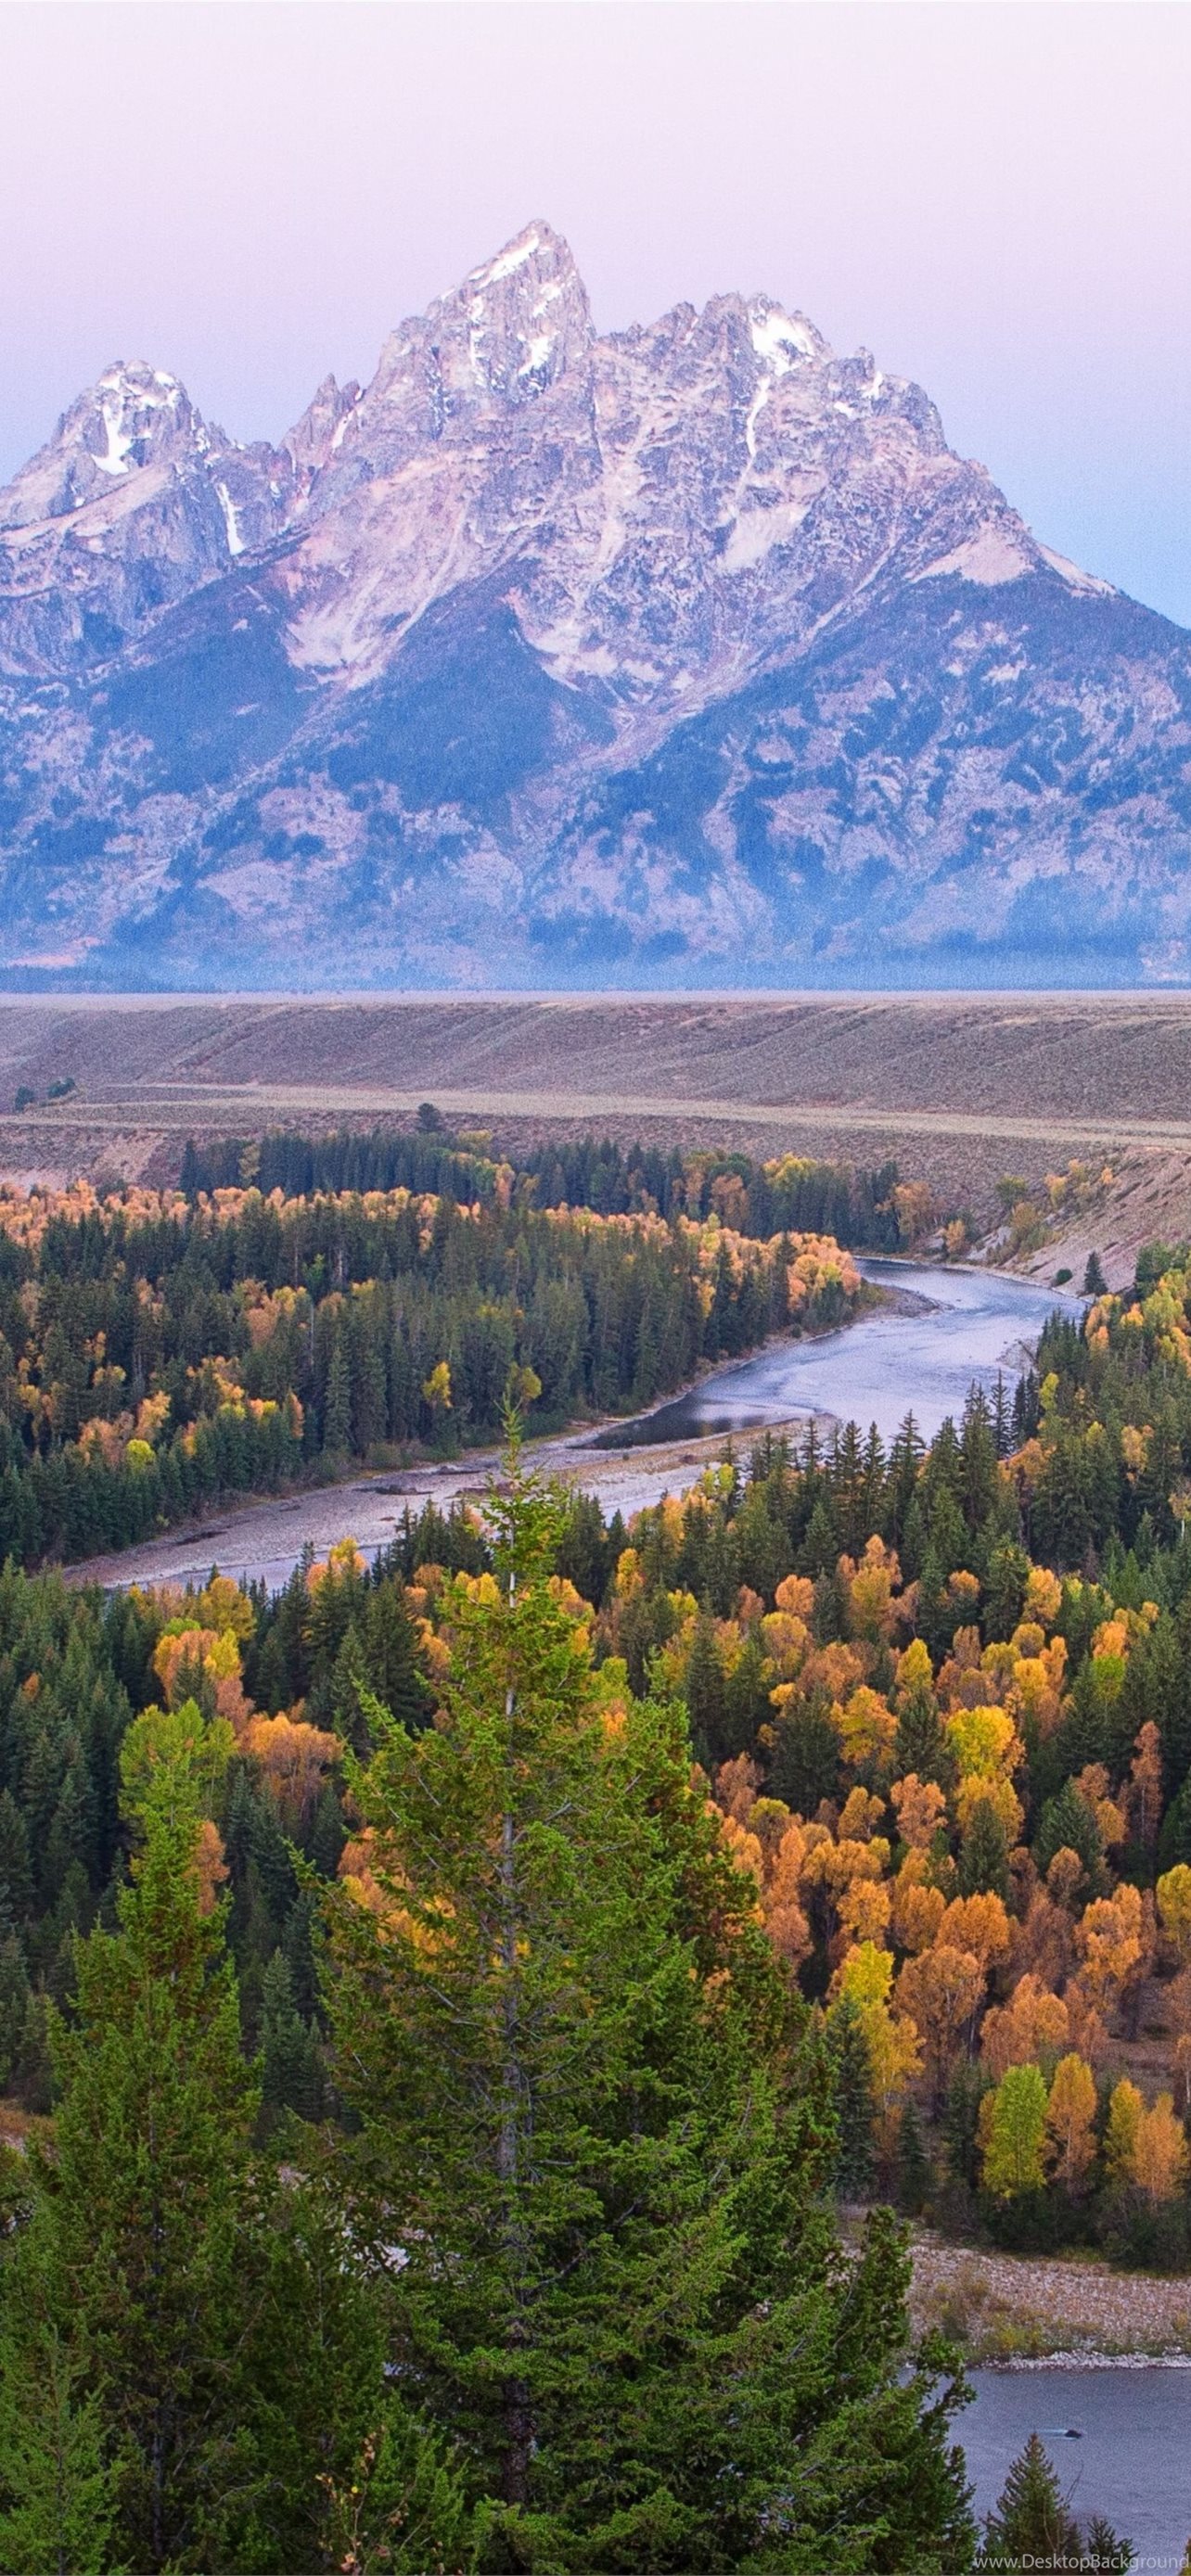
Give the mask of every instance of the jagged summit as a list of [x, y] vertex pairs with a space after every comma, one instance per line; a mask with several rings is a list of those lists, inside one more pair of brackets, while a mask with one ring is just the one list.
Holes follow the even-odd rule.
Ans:
[[105, 369], [94, 385], [80, 395], [58, 422], [53, 436], [0, 496], [0, 526], [26, 526], [76, 510], [147, 467], [193, 452], [202, 453], [210, 446], [210, 436], [177, 377], [142, 362], [118, 360]]
[[363, 406], [400, 406], [410, 429], [423, 425], [433, 438], [468, 432], [477, 411], [526, 407], [588, 358], [594, 335], [586, 293], [567, 244], [543, 222], [529, 225], [490, 260], [473, 269], [459, 288], [433, 302], [425, 315], [405, 320], [387, 339]]
[[326, 378], [280, 445], [241, 445], [201, 416], [177, 377], [138, 360], [109, 366], [0, 498], [0, 968], [177, 982], [375, 981], [928, 980], [936, 973], [1009, 981], [1191, 972], [1186, 884], [1191, 852], [1191, 676], [1187, 637], [1040, 545], [982, 467], [953, 454], [930, 396], [862, 351], [840, 357], [809, 318], [766, 295], [725, 293], [616, 333], [598, 335], [569, 245], [538, 219], [390, 336], [365, 387]]

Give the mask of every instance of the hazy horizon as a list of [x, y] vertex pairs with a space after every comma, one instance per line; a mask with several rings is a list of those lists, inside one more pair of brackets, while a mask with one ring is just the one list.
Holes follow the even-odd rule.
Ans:
[[0, 12], [0, 53], [10, 111], [0, 195], [10, 253], [0, 285], [0, 474], [8, 475], [47, 438], [64, 407], [116, 356], [145, 357], [180, 374], [203, 412], [242, 439], [283, 434], [327, 371], [368, 379], [386, 331], [448, 289], [534, 215], [567, 235], [603, 331], [727, 290], [766, 291], [809, 314], [837, 347], [871, 346], [884, 368], [919, 380], [940, 407], [950, 444], [982, 461], [1046, 543], [1191, 625], [1191, 527], [1186, 466], [1191, 350], [1180, 301], [1191, 238], [1182, 123], [1191, 70], [1191, 15], [1177, 7], [1035, 0], [1035, 5], [750, 5], [750, 0], [590, 0], [574, 7], [526, 0], [261, 5], [17, 3]]

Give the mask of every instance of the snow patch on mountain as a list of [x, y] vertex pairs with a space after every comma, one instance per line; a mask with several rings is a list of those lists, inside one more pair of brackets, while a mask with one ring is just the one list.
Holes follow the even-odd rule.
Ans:
[[538, 228], [530, 228], [494, 260], [470, 272], [468, 281], [494, 285], [513, 274], [529, 260], [539, 247]]
[[128, 457], [134, 443], [131, 434], [124, 432], [122, 410], [104, 403], [101, 415], [107, 441], [105, 453], [93, 456], [93, 462], [103, 471], [111, 475], [124, 476], [129, 470]]
[[798, 357], [811, 358], [821, 354], [823, 345], [804, 320], [789, 317], [778, 307], [759, 300], [750, 309], [751, 338], [754, 351], [760, 361], [775, 374], [780, 375], [788, 371]]

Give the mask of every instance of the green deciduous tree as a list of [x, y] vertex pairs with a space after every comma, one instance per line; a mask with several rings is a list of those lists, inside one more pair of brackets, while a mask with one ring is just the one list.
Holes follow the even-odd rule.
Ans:
[[1009, 2067], [994, 2095], [984, 2155], [983, 2174], [984, 2187], [998, 2198], [1010, 2199], [1043, 2186], [1048, 2098], [1046, 2083], [1038, 2066], [1028, 2063]]

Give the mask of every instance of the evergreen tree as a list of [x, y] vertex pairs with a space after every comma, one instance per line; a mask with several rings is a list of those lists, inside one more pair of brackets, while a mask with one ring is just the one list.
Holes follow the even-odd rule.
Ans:
[[0, 1794], [0, 1921], [18, 1927], [26, 1920], [32, 1901], [33, 1885], [28, 1830], [23, 1816], [10, 1790], [6, 1787]]
[[1038, 2434], [1034, 2432], [1011, 2466], [994, 2515], [989, 2518], [986, 2531], [986, 2550], [1005, 2559], [1056, 2565], [1073, 2560], [1078, 2568], [1080, 2553], [1080, 2532], [1062, 2497], [1055, 2469]]
[[821, 1491], [813, 1506], [799, 1558], [800, 1568], [815, 1577], [833, 1574], [840, 1551], [839, 1539], [829, 1498]]
[[331, 1707], [335, 1726], [358, 1753], [370, 1749], [362, 1711], [362, 1694], [371, 1694], [411, 1732], [417, 1732], [433, 1717], [434, 1697], [417, 1665], [417, 1638], [400, 1583], [389, 1579], [369, 1590], [354, 1613], [336, 1657], [330, 1689]]
[[546, 1506], [518, 1482], [502, 1515], [495, 1584], [456, 1585], [443, 1722], [416, 1739], [370, 1707], [379, 1750], [350, 1780], [370, 1840], [368, 1891], [346, 1885], [329, 1899], [336, 2078], [360, 2126], [348, 2149], [352, 2207], [372, 2229], [390, 2307], [396, 2385], [458, 2433], [473, 2497], [491, 2501], [488, 2565], [556, 2570], [841, 2565], [927, 2572], [970, 2565], [972, 2537], [946, 2426], [956, 2391], [897, 2373], [905, 2267], [889, 2217], [877, 2214], [845, 2278], [820, 2194], [832, 2149], [823, 2064], [749, 1914], [747, 1888], [689, 1782], [689, 1753], [671, 1713], [640, 1706], [604, 1723], [587, 1652], [546, 1581], [552, 1532]]
[[903, 2108], [898, 2131], [896, 2162], [896, 2198], [898, 2208], [908, 2215], [920, 2215], [930, 2197], [932, 2173], [916, 2108], [912, 2100], [907, 2100]]
[[794, 1713], [783, 1713], [775, 1732], [777, 1739], [770, 1760], [769, 1792], [786, 1802], [794, 1812], [812, 1817], [821, 1800], [835, 1795], [840, 1773], [840, 1741], [826, 1702], [822, 1698], [806, 1703]]
[[712, 1775], [728, 1754], [725, 1727], [725, 1682], [711, 1618], [702, 1615], [697, 1623], [687, 1667], [684, 1689], [695, 1759]]
[[[293, 2002], [303, 2021], [309, 2025], [315, 2025], [320, 2002], [316, 1953], [316, 1937], [320, 1927], [315, 1893], [310, 1886], [304, 1886], [288, 1915], [283, 1938], [282, 1949], [290, 1977]], [[334, 1876], [333, 1869], [323, 1874]]]
[[951, 2076], [944, 2120], [944, 2134], [948, 2168], [955, 2181], [973, 2190], [979, 2179], [980, 2158], [978, 2136], [980, 2105], [989, 2086], [989, 2080], [979, 2067], [961, 2057]]
[[1082, 1861], [1091, 1894], [1098, 1894], [1102, 1877], [1103, 1847], [1096, 1819], [1089, 1806], [1078, 1794], [1072, 1782], [1068, 1781], [1056, 1796], [1046, 1801], [1033, 1847], [1033, 1856], [1040, 1875], [1044, 1877], [1056, 1853], [1063, 1848], [1074, 1850]]
[[835, 2180], [837, 2192], [846, 2200], [864, 2199], [871, 2192], [874, 2176], [874, 2134], [875, 2100], [870, 2057], [858, 2006], [845, 1994], [832, 2009], [827, 2024], [828, 2047], [833, 2076], [837, 2134]]
[[933, 1781], [949, 1792], [954, 1787], [958, 1774], [958, 1765], [940, 1720], [937, 1702], [928, 1683], [914, 1683], [903, 1693], [899, 1703], [894, 1756], [895, 1774], [903, 1777], [913, 1771], [923, 1781]]
[[1116, 2534], [1102, 2517], [1092, 2519], [1085, 2537], [1060, 2490], [1057, 2474], [1039, 2436], [1034, 2432], [1010, 2469], [997, 2508], [986, 2524], [985, 2550], [994, 2563], [1061, 2567], [1077, 2571], [1127, 2571], [1133, 2556], [1132, 2544]]
[[962, 1839], [958, 1875], [959, 1893], [964, 1896], [987, 1892], [998, 1894], [1007, 1905], [1011, 1895], [1011, 1878], [1008, 1863], [1008, 1838], [1005, 1826], [988, 1798], [976, 1800]]
[[1116, 2533], [1105, 2517], [1091, 2516], [1086, 2527], [1081, 2565], [1087, 2576], [1104, 2576], [1104, 2571], [1109, 2571], [1109, 2576], [1128, 2576], [1128, 2571], [1134, 2563], [1134, 2551], [1132, 2542]]
[[10, 2271], [0, 2329], [0, 2564], [9, 2576], [118, 2576], [111, 2540], [116, 2517], [115, 2476], [104, 2446], [101, 2402], [95, 2388], [85, 2389], [83, 2363], [57, 2325], [47, 2317], [36, 2265], [26, 2260]]
[[316, 2117], [321, 2106], [322, 2086], [318, 2047], [310, 2028], [296, 2009], [292, 1975], [285, 1955], [278, 1949], [269, 1962], [263, 1977], [261, 2027], [262, 2071], [262, 2101], [267, 2110], [274, 2113], [288, 2109], [308, 2120]]
[[245, 2354], [246, 2430], [249, 2436], [224, 2522], [223, 2550], [213, 2564], [258, 2576], [338, 2570], [365, 2576], [468, 2576], [483, 2529], [469, 2509], [450, 2457], [450, 2439], [417, 2423], [385, 2369], [384, 2310], [326, 2170], [318, 2171], [271, 2194], [268, 2225], [244, 2243], [251, 2328]]
[[[321, 1877], [329, 1879], [335, 1876], [347, 1835], [341, 1801], [333, 1782], [328, 1782], [320, 1795], [305, 1843], [306, 1853], [313, 1867]], [[287, 1920], [287, 1935], [289, 1925], [295, 1909], [291, 1908]]]
[[49, 2025], [50, 2002], [44, 1986], [28, 1991], [24, 2023], [10, 2079], [12, 2092], [20, 2105], [31, 2114], [43, 2115], [49, 2112], [53, 2103], [54, 2084]]
[[1008, 1639], [1020, 1622], [1029, 1572], [1029, 1559], [1023, 1549], [1012, 1540], [1004, 1540], [991, 1551], [983, 1610], [984, 1632], [990, 1642]]
[[19, 2060], [25, 2032], [30, 2000], [29, 1982], [20, 1942], [14, 1932], [0, 1942], [0, 2092], [7, 2089]]
[[332, 1454], [346, 1453], [350, 1447], [351, 1431], [351, 1376], [344, 1332], [338, 1329], [334, 1338], [325, 1391], [323, 1419], [323, 1449]]
[[239, 2435], [238, 2358], [243, 2336], [241, 2241], [249, 2216], [248, 2141], [257, 2098], [240, 2053], [237, 1995], [217, 1916], [204, 1913], [196, 1865], [197, 1807], [181, 1771], [163, 1766], [153, 1777], [140, 1820], [145, 1838], [118, 1904], [119, 1930], [93, 1933], [79, 1948], [75, 2020], [53, 2025], [52, 2044], [60, 2092], [52, 2158], [38, 2158], [39, 2208], [17, 2260], [17, 2297], [25, 2265], [46, 2281], [48, 2316], [89, 2388], [99, 2394], [105, 2455], [118, 2469], [118, 2542], [140, 2570], [194, 2562], [204, 2534], [217, 2525]]
[[[329, 1718], [336, 1732], [359, 1754], [366, 1755], [370, 1748], [367, 1726], [363, 1713], [361, 1696], [369, 1687], [365, 1669], [362, 1643], [358, 1627], [353, 1619], [345, 1634], [336, 1656], [329, 1683]], [[321, 1705], [316, 1713], [321, 1715]]]
[[1164, 1872], [1181, 1863], [1191, 1864], [1191, 1777], [1188, 1777], [1169, 1807], [1160, 1832], [1158, 1848], [1158, 1869]]
[[417, 1663], [417, 1635], [400, 1581], [391, 1579], [374, 1586], [366, 1596], [361, 1626], [364, 1669], [369, 1688], [397, 1720], [413, 1733], [430, 1722], [434, 1708], [434, 1696]]

